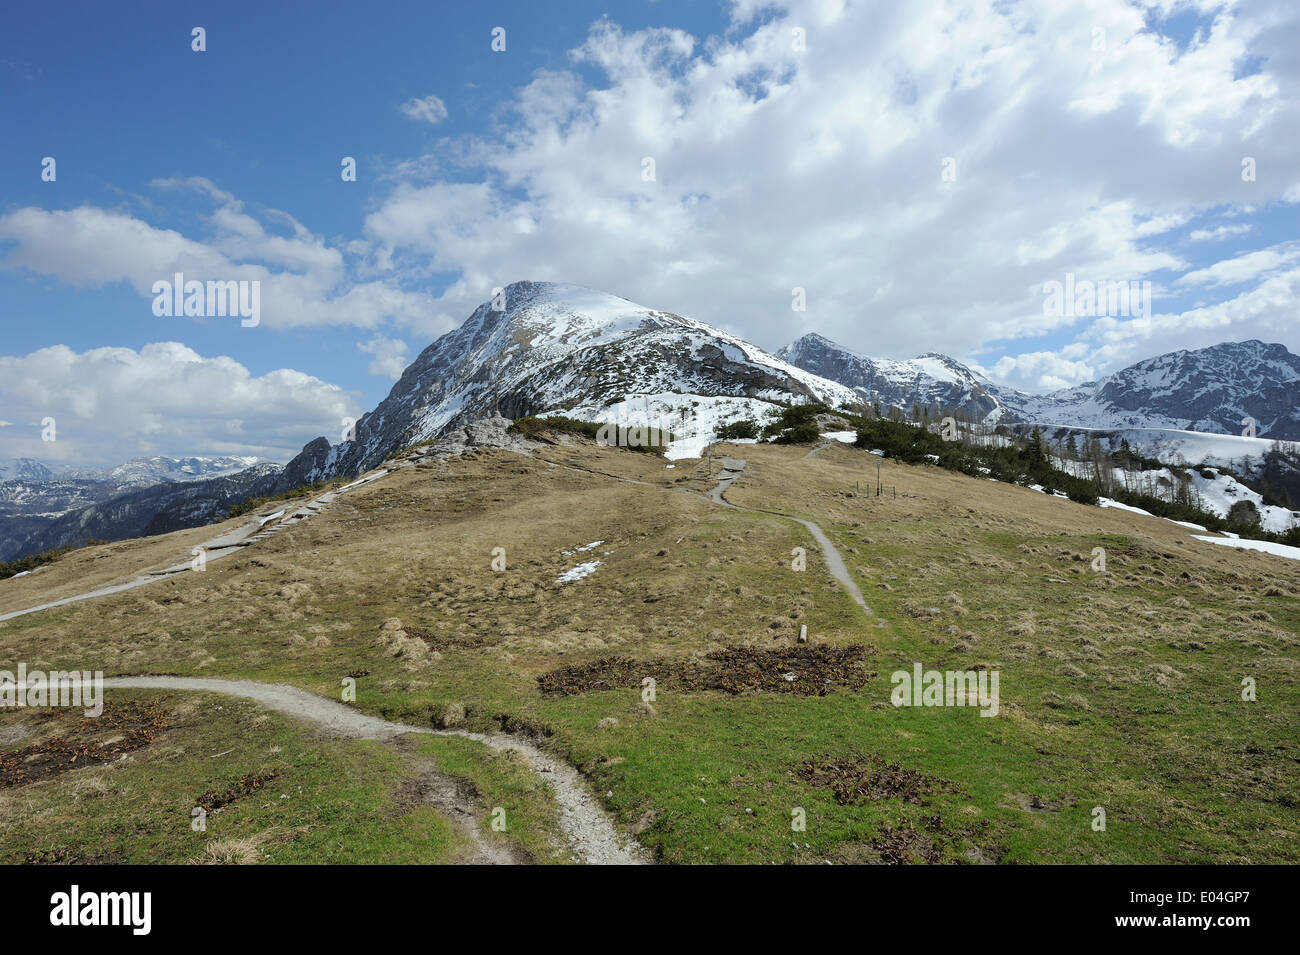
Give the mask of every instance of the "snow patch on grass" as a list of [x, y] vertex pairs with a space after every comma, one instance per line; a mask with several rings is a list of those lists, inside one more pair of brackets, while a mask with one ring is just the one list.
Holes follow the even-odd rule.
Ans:
[[591, 575], [604, 562], [597, 560], [580, 564], [558, 576], [555, 583], [565, 583], [577, 581]]
[[1195, 539], [1222, 546], [1227, 546], [1240, 549], [1257, 551], [1295, 560], [1300, 560], [1300, 548], [1269, 541], [1263, 541], [1250, 539], [1213, 537], [1198, 535], [1193, 535]]
[[562, 555], [567, 556], [571, 555], [575, 553], [590, 551], [605, 543], [604, 540], [597, 540], [583, 546], [578, 547], [572, 550], [562, 551]]
[[1107, 498], [1101, 497], [1098, 501], [1099, 506], [1118, 509], [1148, 516], [1155, 516], [1148, 511]]

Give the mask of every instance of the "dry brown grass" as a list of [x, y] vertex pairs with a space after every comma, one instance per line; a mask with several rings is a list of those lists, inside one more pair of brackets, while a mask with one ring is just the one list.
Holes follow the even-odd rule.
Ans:
[[[0, 646], [10, 658], [126, 672], [178, 672], [284, 680], [334, 696], [342, 677], [357, 673], [361, 705], [391, 717], [485, 728], [506, 717], [548, 726], [589, 760], [656, 725], [637, 705], [573, 715], [538, 696], [537, 675], [605, 657], [696, 659], [725, 647], [788, 648], [805, 623], [814, 642], [834, 646], [867, 644], [879, 650], [882, 673], [915, 660], [942, 667], [1003, 669], [1007, 733], [1036, 752], [1119, 746], [1126, 761], [1146, 758], [1145, 744], [1127, 743], [1124, 711], [1138, 693], [1162, 707], [1234, 688], [1243, 666], [1280, 700], [1297, 684], [1296, 635], [1287, 595], [1300, 593], [1300, 565], [1195, 541], [1186, 529], [1159, 519], [1083, 505], [931, 468], [884, 463], [883, 481], [899, 488], [899, 498], [868, 496], [877, 459], [835, 445], [804, 461], [800, 447], [738, 446], [730, 451], [750, 464], [728, 496], [735, 503], [812, 518], [835, 540], [878, 618], [862, 615], [830, 578], [807, 531], [780, 517], [719, 508], [695, 493], [711, 486], [703, 462], [685, 461], [670, 470], [652, 456], [578, 445], [547, 448], [531, 459], [500, 451], [469, 456], [440, 467], [406, 469], [344, 496], [319, 516], [197, 573], [85, 604], [0, 624]], [[1150, 751], [1188, 777], [1202, 771], [1190, 744], [1177, 741], [1180, 714], [1166, 717], [1174, 736], [1151, 736]], [[183, 535], [121, 545], [180, 559]], [[586, 560], [603, 561], [594, 574], [576, 583], [557, 584], [557, 576]], [[1091, 573], [1089, 551], [1098, 538], [1106, 540], [1109, 573]], [[1151, 793], [1115, 773], [1108, 782], [1133, 800], [1151, 800]], [[874, 685], [864, 691], [871, 726], [889, 691]], [[792, 547], [807, 548], [808, 570], [798, 575], [789, 566]], [[507, 572], [489, 568], [496, 547], [506, 549]], [[645, 789], [639, 795], [661, 809], [672, 797]], [[1249, 724], [1234, 714], [1236, 739], [1250, 738]], [[33, 574], [31, 603], [49, 599]], [[1226, 688], [1215, 668], [1232, 660]]]

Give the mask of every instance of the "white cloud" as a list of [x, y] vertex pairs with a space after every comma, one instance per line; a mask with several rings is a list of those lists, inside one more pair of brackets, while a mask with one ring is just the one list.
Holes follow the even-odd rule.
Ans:
[[[574, 69], [538, 70], [480, 135], [441, 141], [437, 153], [404, 158], [376, 177], [386, 190], [373, 201], [360, 238], [328, 243], [283, 212], [255, 212], [205, 178], [158, 180], [159, 188], [192, 190], [213, 204], [197, 239], [118, 211], [18, 209], [0, 217], [0, 237], [17, 243], [2, 262], [86, 286], [125, 281], [141, 292], [174, 269], [195, 278], [262, 279], [264, 326], [349, 325], [367, 330], [371, 372], [392, 375], [406, 347], [393, 328], [428, 339], [460, 322], [499, 285], [523, 278], [577, 282], [713, 322], [772, 349], [813, 330], [865, 353], [899, 358], [936, 350], [955, 355], [1027, 351], [991, 368], [1034, 390], [1187, 344], [1187, 335], [1280, 340], [1300, 351], [1289, 256], [1279, 245], [1188, 272], [1181, 226], [1214, 212], [1241, 223], [1191, 232], [1193, 243], [1271, 229], [1247, 217], [1275, 215], [1279, 202], [1300, 202], [1300, 60], [1300, 13], [1292, 3], [1124, 0], [851, 4], [832, 0], [732, 0], [730, 30], [704, 41], [676, 28], [626, 31], [602, 19], [570, 55]], [[1097, 281], [1153, 280], [1157, 288], [1207, 300], [1140, 319], [1044, 319], [1042, 284], [1069, 274]], [[1191, 42], [1176, 43], [1147, 24], [1195, 11], [1205, 23]], [[411, 119], [436, 124], [447, 118], [446, 104], [430, 94], [399, 106]], [[1083, 347], [1048, 360], [1040, 341], [1047, 334]], [[448, 274], [455, 278], [439, 297], [407, 290]], [[1242, 155], [1259, 159], [1257, 181], [1241, 181]], [[808, 311], [789, 310], [794, 286], [807, 289]], [[947, 157], [956, 161], [954, 182], [940, 176]], [[642, 178], [644, 158], [654, 159], [655, 180]], [[806, 50], [792, 44], [793, 29], [805, 30]]]
[[1250, 233], [1254, 227], [1250, 224], [1242, 223], [1229, 225], [1220, 225], [1213, 228], [1202, 228], [1191, 231], [1188, 235], [1188, 239], [1195, 242], [1206, 241], [1216, 241]]
[[[1285, 7], [1207, 5], [1208, 28], [1184, 48], [1148, 29], [1142, 11], [1122, 1], [855, 5], [812, 0], [776, 5], [747, 0], [733, 4], [734, 31], [701, 44], [680, 29], [626, 31], [602, 19], [571, 57], [577, 67], [605, 74], [588, 84], [577, 71], [538, 71], [496, 132], [402, 163], [392, 190], [365, 220], [365, 235], [395, 275], [426, 269], [459, 276], [437, 302], [437, 314], [460, 320], [497, 285], [524, 278], [578, 282], [718, 324], [772, 349], [811, 329], [868, 354], [902, 357], [935, 350], [961, 356], [1008, 340], [1022, 347], [1053, 328], [1042, 316], [1041, 284], [1070, 272], [1096, 280], [1169, 282], [1167, 273], [1187, 269], [1170, 233], [1209, 210], [1268, 204], [1282, 197], [1300, 165], [1295, 59], [1286, 52], [1298, 33], [1296, 14]], [[1056, 381], [1107, 368], [1064, 363], [1053, 369], [1016, 362], [1009, 375]], [[1242, 183], [1239, 160], [1244, 152], [1268, 158], [1258, 182]], [[1263, 325], [1243, 316], [1225, 335], [1254, 338]], [[1080, 337], [1103, 332], [1065, 317], [1055, 327]], [[789, 311], [794, 286], [808, 290], [808, 312]], [[1238, 66], [1252, 56], [1264, 56], [1259, 72], [1243, 76]], [[1093, 25], [1106, 28], [1105, 51], [1092, 51]], [[956, 181], [941, 180], [943, 158], [956, 159]], [[791, 30], [806, 30], [807, 51], [793, 50]], [[642, 180], [643, 157], [655, 159], [655, 181]], [[463, 168], [449, 183], [443, 171], [453, 155]]]
[[1144, 319], [1101, 318], [1094, 322], [1083, 335], [1093, 344], [1088, 353], [1088, 360], [1103, 369], [1116, 369], [1139, 359], [1176, 350], [1201, 348], [1224, 341], [1251, 338], [1284, 343], [1291, 341], [1300, 318], [1296, 303], [1300, 300], [1300, 266], [1269, 275], [1253, 287], [1223, 301], [1172, 313], [1160, 313]]
[[1300, 259], [1300, 240], [1265, 249], [1242, 254], [1229, 259], [1222, 260], [1208, 267], [1188, 272], [1178, 278], [1177, 284], [1214, 287], [1228, 285], [1236, 285], [1255, 280], [1272, 273]]
[[[98, 348], [79, 353], [61, 344], [20, 356], [0, 356], [0, 403], [16, 422], [0, 436], [0, 458], [27, 457], [86, 465], [110, 465], [141, 455], [246, 454], [288, 461], [306, 441], [320, 434], [338, 435], [342, 418], [359, 416], [357, 401], [336, 386], [288, 368], [256, 376], [230, 357], [204, 357], [178, 342], [158, 342], [134, 350], [127, 348]], [[56, 441], [41, 441], [41, 420], [55, 418]]]
[[999, 381], [1027, 392], [1036, 393], [1053, 391], [1096, 378], [1096, 369], [1086, 361], [1072, 361], [1059, 353], [1043, 351], [1023, 354], [1013, 357], [1002, 357], [988, 373]]
[[371, 328], [391, 322], [432, 334], [447, 330], [452, 324], [433, 320], [434, 302], [427, 294], [406, 291], [390, 277], [372, 281], [356, 280], [348, 267], [343, 249], [331, 247], [287, 214], [272, 210], [265, 216], [276, 221], [288, 234], [276, 234], [245, 210], [241, 203], [203, 179], [157, 181], [160, 188], [192, 188], [220, 203], [206, 219], [211, 234], [203, 241], [190, 238], [172, 229], [161, 229], [124, 212], [85, 205], [74, 209], [49, 211], [34, 207], [24, 207], [0, 216], [0, 239], [17, 243], [0, 262], [2, 268], [24, 268], [76, 286], [93, 287], [125, 282], [141, 294], [141, 315], [152, 318], [152, 284], [181, 271], [188, 280], [255, 280], [261, 283], [261, 327], [270, 328], [341, 325]]
[[448, 116], [448, 111], [443, 100], [432, 94], [421, 98], [414, 98], [402, 104], [400, 108], [405, 115], [412, 119], [435, 125]]
[[409, 363], [407, 356], [408, 347], [405, 341], [377, 335], [364, 342], [359, 342], [357, 346], [361, 351], [375, 356], [368, 366], [368, 370], [371, 374], [387, 376], [394, 380], [399, 378]]
[[1134, 234], [1141, 237], [1163, 234], [1171, 230], [1182, 226], [1191, 218], [1191, 214], [1186, 212], [1156, 215], [1144, 222], [1137, 224]]

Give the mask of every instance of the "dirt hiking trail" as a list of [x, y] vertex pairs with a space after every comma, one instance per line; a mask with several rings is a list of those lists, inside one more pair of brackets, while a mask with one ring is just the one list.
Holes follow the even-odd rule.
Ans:
[[[519, 735], [502, 733], [487, 734], [460, 730], [439, 730], [388, 721], [356, 710], [348, 706], [289, 685], [243, 680], [157, 676], [105, 677], [103, 687], [215, 692], [250, 699], [268, 708], [311, 723], [335, 735], [355, 739], [390, 741], [410, 733], [463, 737], [482, 743], [497, 751], [516, 750], [526, 757], [531, 769], [549, 783], [560, 811], [559, 823], [576, 857], [585, 864], [642, 864], [648, 861], [648, 853], [634, 840], [623, 836], [589, 793], [578, 771]], [[475, 831], [471, 833], [487, 858], [475, 861], [506, 862], [513, 860], [496, 848], [484, 844]], [[464, 815], [464, 807], [452, 807]]]

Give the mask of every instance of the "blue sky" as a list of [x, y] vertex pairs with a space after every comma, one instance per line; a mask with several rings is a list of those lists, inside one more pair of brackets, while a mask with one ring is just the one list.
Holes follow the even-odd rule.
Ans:
[[[810, 330], [885, 358], [942, 351], [1027, 391], [1067, 386], [1171, 349], [1258, 337], [1300, 350], [1295, 294], [1300, 288], [1299, 30], [1294, 5], [1278, 2], [843, 4], [830, 0], [736, 3], [437, 3], [9, 4], [0, 45], [0, 317], [0, 454], [103, 464], [141, 453], [247, 453], [279, 458], [381, 400], [404, 365], [489, 296], [492, 287], [525, 278], [579, 282], [712, 322], [772, 350]], [[155, 317], [148, 284], [182, 266], [193, 279], [261, 278], [264, 321]], [[1153, 284], [1153, 314], [1045, 316], [1042, 285], [1065, 277]], [[61, 421], [57, 447], [38, 440], [46, 413]], [[340, 180], [341, 157], [356, 157], [358, 182]], [[792, 287], [807, 289], [808, 311], [790, 311]], [[206, 29], [206, 52], [190, 49], [194, 26]], [[57, 181], [40, 179], [45, 156], [57, 161]], [[643, 157], [656, 158], [656, 181], [641, 178]], [[491, 50], [493, 27], [506, 29], [506, 50]]]
[[[610, 8], [604, 3], [566, 2], [562, 16], [534, 2], [463, 4], [424, 1], [361, 6], [350, 3], [199, 3], [139, 2], [116, 8], [100, 3], [18, 4], [6, 14], [7, 29], [0, 37], [0, 123], [11, 146], [0, 153], [4, 211], [24, 206], [63, 210], [85, 204], [138, 211], [154, 226], [194, 234], [207, 204], [149, 187], [155, 179], [204, 177], [253, 206], [287, 210], [318, 235], [342, 242], [356, 237], [376, 193], [376, 179], [398, 162], [434, 148], [437, 140], [480, 131], [536, 70], [569, 69], [567, 51], [583, 42], [589, 25]], [[312, 328], [282, 333], [274, 344], [242, 336], [230, 323], [189, 321], [181, 329], [163, 327], [139, 294], [120, 283], [80, 287], [24, 271], [0, 271], [7, 354], [23, 354], [48, 345], [139, 347], [172, 336], [203, 354], [230, 353], [257, 375], [283, 366], [291, 354], [297, 368], [347, 387], [367, 409], [386, 394], [392, 380], [368, 374], [353, 331]], [[669, 24], [715, 32], [727, 26], [721, 5], [667, 2], [626, 4], [619, 21], [630, 28]], [[447, 117], [434, 128], [405, 117], [398, 105], [436, 90], [448, 105]], [[342, 183], [338, 165], [343, 155], [358, 158], [358, 183]], [[508, 24], [506, 54], [491, 53], [491, 29]], [[57, 183], [41, 182], [39, 163], [47, 155], [57, 159]], [[453, 277], [434, 276], [410, 283], [439, 293]], [[194, 25], [207, 29], [207, 52], [190, 49]]]

